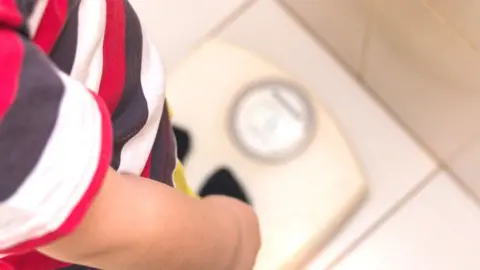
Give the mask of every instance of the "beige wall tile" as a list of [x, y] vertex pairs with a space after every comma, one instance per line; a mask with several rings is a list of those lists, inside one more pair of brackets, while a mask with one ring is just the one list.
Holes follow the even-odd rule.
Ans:
[[449, 175], [443, 173], [436, 178], [422, 191], [395, 214], [333, 269], [338, 270], [425, 270], [429, 269], [442, 270], [460, 269], [465, 270], [475, 270], [480, 269], [480, 260], [478, 253], [480, 246], [480, 210], [474, 201], [468, 198]]
[[480, 112], [480, 55], [441, 22], [418, 0], [403, 0], [401, 1], [382, 1], [373, 30], [367, 57], [365, 79], [367, 83], [400, 117], [412, 129], [441, 157], [448, 158], [469, 140], [479, 128], [478, 119]]
[[436, 12], [446, 20], [454, 27], [454, 31], [458, 31], [458, 34], [462, 36], [472, 43], [472, 44], [476, 50], [480, 51], [480, 1], [476, 0], [424, 0], [432, 5]]
[[190, 48], [210, 31], [214, 28], [228, 16], [243, 4], [250, 0], [211, 0], [207, 1], [187, 0], [130, 0], [130, 2], [137, 11], [142, 22], [145, 26], [151, 39], [154, 41], [168, 69], [172, 66], [187, 53]]
[[368, 5], [373, 0], [280, 0], [289, 8], [300, 17], [303, 22], [319, 36], [327, 42], [332, 49], [341, 59], [345, 63], [356, 72], [360, 66], [362, 51], [362, 46], [367, 29], [368, 17], [370, 13], [366, 12]]

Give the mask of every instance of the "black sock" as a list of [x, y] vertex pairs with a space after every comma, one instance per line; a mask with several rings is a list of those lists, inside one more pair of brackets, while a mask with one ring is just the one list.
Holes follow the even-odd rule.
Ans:
[[191, 145], [191, 141], [190, 136], [187, 130], [186, 130], [174, 125], [173, 128], [175, 136], [177, 143], [177, 153], [179, 160], [184, 164], [187, 157], [190, 152]]
[[242, 189], [240, 182], [236, 178], [231, 171], [225, 168], [219, 169], [212, 175], [206, 180], [204, 185], [200, 191], [200, 196], [204, 197], [210, 195], [223, 195], [235, 198], [240, 200], [246, 203], [251, 204], [251, 202], [243, 188]]

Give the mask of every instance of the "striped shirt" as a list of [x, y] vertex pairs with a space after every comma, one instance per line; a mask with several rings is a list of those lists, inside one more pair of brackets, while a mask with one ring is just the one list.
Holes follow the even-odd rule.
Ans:
[[50, 270], [64, 265], [37, 254], [34, 250], [72, 232], [82, 219], [99, 188], [109, 166], [120, 172], [144, 176], [173, 186], [172, 174], [176, 164], [176, 148], [165, 102], [164, 70], [154, 47], [142, 30], [141, 24], [131, 5], [125, 0], [0, 0], [0, 253], [0, 269], [21, 269]]

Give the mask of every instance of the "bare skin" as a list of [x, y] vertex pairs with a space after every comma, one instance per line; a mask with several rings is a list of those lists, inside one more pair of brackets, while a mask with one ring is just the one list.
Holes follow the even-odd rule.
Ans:
[[49, 256], [60, 260], [102, 269], [129, 270], [164, 269], [168, 270], [199, 269], [214, 270], [218, 269], [247, 270], [252, 269], [260, 246], [260, 238], [257, 217], [250, 207], [236, 200], [220, 196], [214, 196], [201, 200], [188, 197], [176, 190], [159, 183], [138, 177], [121, 175], [110, 169], [104, 181], [103, 187], [83, 221], [74, 233], [48, 246], [43, 247], [38, 250]]

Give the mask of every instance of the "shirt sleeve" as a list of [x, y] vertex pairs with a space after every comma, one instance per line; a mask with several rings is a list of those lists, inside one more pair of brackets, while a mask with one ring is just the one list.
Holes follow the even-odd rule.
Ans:
[[49, 59], [28, 37], [22, 30], [23, 21], [21, 12], [15, 7], [15, 0], [0, 0], [0, 176], [0, 254], [8, 254], [26, 252], [51, 242], [72, 232], [80, 222], [100, 187], [110, 163], [112, 148], [112, 135], [110, 117], [108, 110], [100, 98], [67, 75], [59, 71]]

